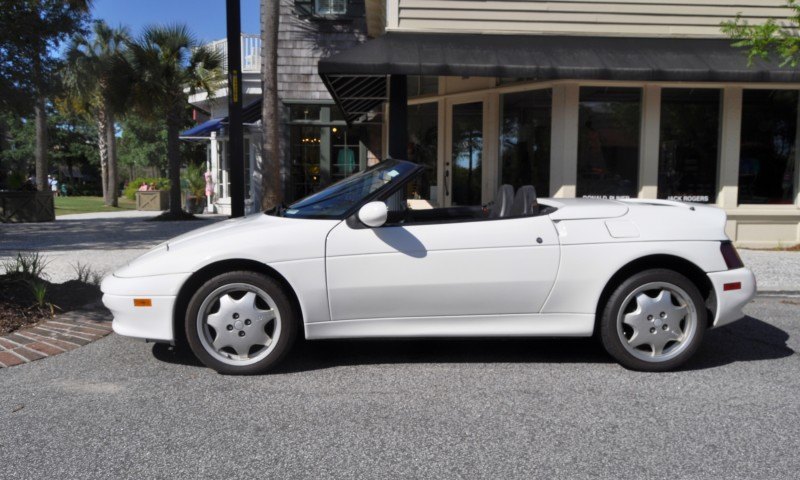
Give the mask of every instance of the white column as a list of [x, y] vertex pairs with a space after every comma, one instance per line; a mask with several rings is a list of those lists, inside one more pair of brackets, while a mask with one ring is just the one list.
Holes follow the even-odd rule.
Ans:
[[399, 24], [399, 0], [386, 0], [386, 30], [393, 30], [398, 28]]
[[229, 185], [229, 176], [227, 156], [228, 155], [227, 148], [227, 142], [223, 141], [221, 144], [221, 156], [223, 161], [222, 163], [223, 167], [221, 171], [222, 182], [223, 186], [222, 191], [222, 198], [228, 198], [228, 202], [230, 202]]
[[639, 188], [638, 197], [643, 198], [654, 199], [658, 197], [658, 176], [660, 141], [661, 99], [661, 87], [652, 85], [645, 85], [643, 89], [640, 146], [639, 177]]
[[718, 168], [718, 186], [717, 205], [723, 208], [731, 209], [736, 207], [738, 202], [738, 183], [739, 171], [743, 89], [739, 87], [726, 87], [723, 94], [722, 111], [722, 120], [720, 132], [720, 158]]
[[551, 148], [550, 169], [550, 197], [574, 197], [576, 193], [578, 148], [579, 108], [579, 88], [577, 84], [562, 84], [553, 87], [552, 106]]
[[212, 132], [210, 135], [211, 163], [211, 167], [212, 177], [215, 183], [214, 188], [214, 201], [219, 200], [221, 193], [221, 187], [220, 183], [221, 181], [220, 168], [219, 147], [219, 143], [217, 140], [217, 132]]

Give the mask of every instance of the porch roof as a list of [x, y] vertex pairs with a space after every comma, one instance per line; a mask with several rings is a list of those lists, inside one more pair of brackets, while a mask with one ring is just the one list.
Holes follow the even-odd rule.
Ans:
[[731, 41], [726, 39], [688, 38], [654, 38], [518, 35], [391, 32], [383, 36], [319, 61], [319, 74], [349, 122], [358, 121], [364, 114], [379, 107], [388, 97], [388, 75], [469, 76], [520, 78], [540, 81], [557, 79], [700, 82], [732, 82], [787, 83], [800, 81], [800, 71], [758, 59], [749, 66], [745, 52], [731, 46]]
[[[209, 138], [211, 132], [219, 131], [229, 123], [228, 116], [209, 120], [180, 133], [180, 138], [184, 140], [201, 140]], [[261, 113], [262, 99], [257, 99], [242, 108], [242, 120], [244, 124], [254, 124], [261, 120]]]

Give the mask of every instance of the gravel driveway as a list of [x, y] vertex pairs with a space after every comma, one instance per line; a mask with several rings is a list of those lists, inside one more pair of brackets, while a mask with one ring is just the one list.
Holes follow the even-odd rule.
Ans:
[[257, 377], [223, 377], [164, 347], [113, 336], [60, 356], [0, 371], [0, 478], [195, 478], [199, 477], [356, 478], [751, 478], [794, 479], [800, 466], [800, 362], [795, 352], [800, 346], [797, 299], [759, 297], [746, 309], [752, 317], [709, 333], [701, 352], [685, 371], [663, 374], [633, 373], [616, 365], [590, 340], [304, 342], [298, 345], [279, 373]]

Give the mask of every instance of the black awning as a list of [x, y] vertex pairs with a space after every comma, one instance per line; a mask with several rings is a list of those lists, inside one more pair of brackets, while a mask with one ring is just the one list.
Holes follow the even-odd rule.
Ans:
[[366, 109], [378, 107], [387, 97], [386, 75], [473, 76], [519, 78], [542, 80], [573, 79], [647, 81], [788, 83], [800, 81], [800, 71], [759, 60], [749, 67], [745, 51], [731, 46], [731, 41], [724, 39], [508, 35], [390, 32], [383, 36], [328, 58], [319, 61], [319, 73], [348, 121], [357, 121]]

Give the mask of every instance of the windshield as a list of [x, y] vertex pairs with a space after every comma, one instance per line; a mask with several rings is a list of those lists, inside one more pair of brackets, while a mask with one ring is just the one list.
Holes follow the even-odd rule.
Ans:
[[342, 180], [289, 206], [284, 212], [284, 216], [292, 218], [341, 218], [352, 208], [383, 187], [398, 181], [417, 168], [415, 164], [394, 160], [387, 160]]

